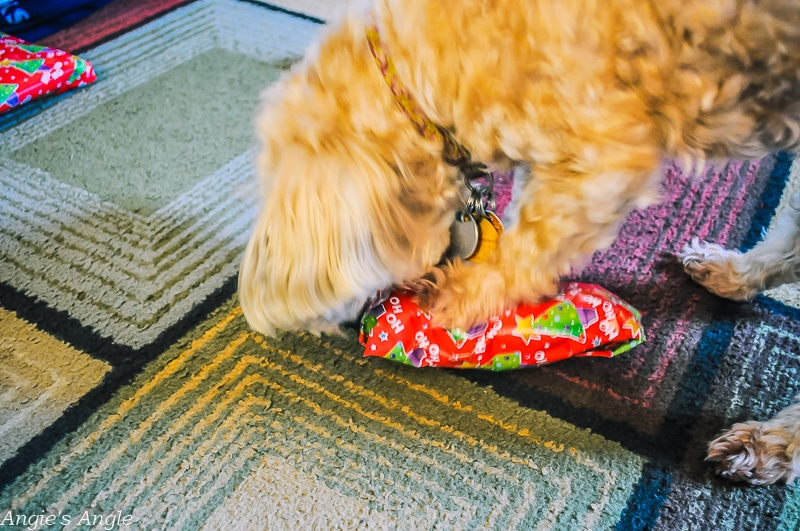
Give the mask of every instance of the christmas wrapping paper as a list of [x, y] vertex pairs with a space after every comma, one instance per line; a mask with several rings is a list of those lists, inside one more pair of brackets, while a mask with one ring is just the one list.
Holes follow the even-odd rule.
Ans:
[[376, 356], [419, 367], [469, 368], [501, 371], [541, 365], [573, 357], [614, 357], [645, 341], [640, 312], [600, 286], [573, 282], [561, 285], [561, 294], [550, 300], [535, 304], [523, 304], [466, 331], [433, 326], [431, 316], [421, 311], [413, 301], [413, 294], [397, 290], [378, 298], [362, 318], [360, 340], [365, 347], [365, 356]]
[[43, 96], [61, 93], [95, 81], [96, 76], [91, 64], [85, 60], [60, 50], [31, 44], [23, 40], [0, 32], [0, 113], [5, 112], [19, 105]]

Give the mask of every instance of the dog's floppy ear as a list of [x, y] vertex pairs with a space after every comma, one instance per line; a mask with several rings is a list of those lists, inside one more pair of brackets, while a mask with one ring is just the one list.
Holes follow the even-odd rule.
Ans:
[[365, 301], [377, 291], [391, 283], [391, 277], [377, 256], [372, 233], [375, 224], [370, 203], [374, 184], [382, 179], [377, 173], [387, 170], [365, 156], [344, 156], [340, 151], [336, 157], [318, 153], [312, 155], [298, 146], [283, 146], [280, 156], [267, 160], [269, 153], [263, 154], [258, 163], [260, 169], [271, 173], [261, 176], [266, 198], [245, 252], [239, 276], [239, 301], [250, 326], [263, 333], [270, 334], [276, 329], [309, 329], [319, 331], [335, 329], [338, 322], [354, 318]]

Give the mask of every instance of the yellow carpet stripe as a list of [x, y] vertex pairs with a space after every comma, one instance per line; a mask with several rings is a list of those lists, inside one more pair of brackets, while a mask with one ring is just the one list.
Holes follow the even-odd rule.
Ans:
[[[305, 397], [288, 390], [273, 381], [263, 381], [266, 386], [283, 395], [302, 402], [318, 415], [323, 415], [331, 419], [337, 424], [353, 432], [358, 433], [374, 443], [385, 445], [416, 460], [421, 461], [433, 468], [454, 475], [457, 471], [447, 468], [438, 461], [421, 454], [415, 453], [404, 445], [386, 437], [377, 435], [360, 426], [353, 423], [351, 419], [346, 420], [332, 410], [327, 409]], [[441, 485], [419, 476], [419, 481], [437, 491], [444, 492]], [[412, 432], [406, 435], [423, 445], [433, 442], [421, 436], [417, 432]], [[520, 479], [503, 474], [491, 474], [495, 476], [499, 475], [513, 484], [520, 484]], [[448, 448], [441, 448], [445, 452], [458, 457], [458, 453]], [[466, 462], [479, 465], [469, 458]], [[305, 420], [300, 423], [307, 424]]]
[[[341, 375], [331, 373], [290, 352], [268, 346], [260, 336], [243, 333], [224, 348], [215, 359], [165, 402], [133, 432], [127, 442], [139, 442], [144, 433], [182, 397], [195, 388], [223, 361], [231, 356], [250, 337], [265, 350], [274, 352], [309, 369], [321, 372], [329, 380], [341, 383], [353, 393], [369, 398], [392, 410], [398, 410], [417, 421], [461, 438], [473, 447], [478, 447], [493, 454], [498, 458], [538, 471], [538, 466], [529, 459], [514, 458], [506, 452], [500, 453], [496, 446], [486, 444], [452, 427], [416, 414], [409, 408], [344, 379]], [[24, 503], [32, 497], [57, 473], [65, 468], [69, 459], [84, 451], [120, 420], [160, 383], [181, 369], [188, 359], [225, 329], [235, 319], [242, 314], [237, 306], [174, 359], [119, 406], [118, 411], [106, 419], [100, 428], [75, 447], [49, 474], [41, 479], [20, 501]], [[235, 372], [240, 373], [242, 362], [259, 364], [280, 372], [286, 377], [369, 419], [400, 432], [413, 440], [436, 447], [465, 463], [475, 463], [469, 457], [448, 447], [441, 442], [427, 439], [384, 416], [367, 412], [355, 403], [338, 396], [320, 385], [302, 378], [267, 360], [246, 356], [237, 365]], [[344, 420], [332, 410], [325, 410], [316, 403], [282, 388], [273, 382], [262, 380], [263, 384], [285, 395], [301, 401], [317, 413], [331, 418], [338, 424], [377, 442], [385, 444], [414, 458], [428, 461], [429, 465], [439, 467], [437, 462], [413, 454], [406, 446], [368, 432], [362, 427]], [[388, 375], [383, 371], [374, 371], [418, 391], [424, 392], [438, 401], [462, 412], [472, 412], [472, 408], [456, 402], [430, 388]], [[485, 414], [474, 413], [477, 417], [518, 435], [532, 437], [514, 425], [505, 423]], [[479, 467], [491, 475], [500, 477], [512, 483], [519, 483], [519, 478], [512, 477], [495, 468], [483, 465]], [[215, 396], [221, 385], [232, 380], [230, 372], [205, 395]], [[80, 487], [64, 494], [57, 504], [63, 507], [65, 501], [81, 491]], [[349, 361], [364, 362], [343, 352], [328, 345], [328, 348]], [[108, 454], [102, 465], [102, 470], [107, 469], [116, 458]], [[555, 444], [549, 445], [540, 441], [536, 444], [554, 451], [564, 451]], [[199, 403], [189, 410], [196, 413], [201, 408]], [[579, 457], [577, 450], [570, 447], [572, 456]], [[183, 415], [180, 420], [187, 421], [193, 415]], [[312, 426], [304, 419], [298, 419], [303, 425]], [[606, 472], [595, 465], [590, 467], [600, 472]], [[164, 444], [169, 436], [162, 436], [160, 443]], [[155, 441], [150, 444], [151, 451], [159, 442]], [[112, 452], [123, 456], [122, 447], [117, 447], [121, 452]], [[423, 484], [430, 483], [420, 476]], [[221, 412], [223, 408], [219, 406], [216, 411]], [[586, 464], [594, 464], [580, 459]]]
[[[234, 401], [241, 400], [245, 403], [256, 403], [252, 400], [257, 400], [258, 404], [266, 408], [270, 408], [271, 404], [268, 399], [257, 399], [245, 391], [255, 383], [264, 383], [264, 379], [258, 375], [248, 375], [236, 387], [228, 391], [223, 399], [210, 416], [204, 418], [194, 426], [187, 438], [193, 440], [202, 439], [202, 433], [213, 422], [220, 418], [223, 412], [228, 409]], [[237, 375], [233, 378], [226, 378], [230, 381], [242, 373], [245, 367], [256, 365], [264, 366], [263, 359], [243, 355], [241, 362], [230, 372]], [[176, 429], [167, 437], [161, 437], [158, 446], [154, 446], [148, 454], [141, 452], [143, 464], [151, 465], [150, 455], [160, 447], [169, 447], [169, 441], [179, 429]], [[229, 434], [229, 429], [217, 430], [211, 439], [207, 439], [193, 452], [203, 455], [205, 451], [212, 447], [218, 436]], [[135, 489], [131, 490], [123, 501], [128, 505], [135, 506], [135, 499], [144, 489], [146, 485], [141, 484]], [[140, 472], [140, 467], [133, 471], [129, 469], [125, 474], [120, 477], [116, 485], [109, 486], [109, 490], [113, 491], [122, 487], [125, 477], [129, 476], [133, 477]], [[182, 448], [173, 446], [160, 460], [164, 462], [168, 462], [173, 459], [181, 452]], [[310, 425], [316, 433], [327, 438], [333, 439], [333, 434], [323, 428]], [[216, 397], [217, 386], [215, 386], [202, 401], [205, 405], [209, 403]], [[189, 420], [190, 416], [186, 414], [181, 416], [181, 420]], [[351, 450], [358, 451], [356, 447], [352, 445]], [[227, 419], [223, 425], [227, 426], [229, 422]], [[162, 491], [155, 491], [156, 495]], [[147, 495], [152, 496], [153, 492]]]
[[[341, 417], [329, 410], [325, 410], [318, 404], [306, 399], [259, 375], [252, 375], [237, 386], [240, 395], [244, 394], [243, 390], [255, 383], [260, 383], [295, 401], [303, 401], [319, 415], [334, 416], [337, 424], [352, 429], [353, 425], [344, 421]], [[417, 482], [443, 494], [448, 494], [439, 484], [431, 481], [415, 472], [407, 475], [416, 477]], [[334, 438], [333, 434], [321, 427], [310, 423], [302, 417], [294, 415], [293, 420], [320, 434], [327, 434], [329, 438]], [[265, 407], [270, 407], [272, 403], [268, 400], [257, 398], [248, 393], [243, 403], [256, 403]], [[362, 449], [355, 445], [338, 440], [336, 446], [347, 449], [355, 454], [360, 454]], [[246, 358], [250, 364], [256, 363], [262, 366], [273, 364], [261, 358], [255, 358], [251, 356], [243, 356], [243, 362]], [[402, 444], [399, 448], [392, 440], [390, 445], [396, 449], [402, 449], [405, 455], [415, 459], [420, 458]], [[368, 435], [375, 442], [387, 443], [387, 439], [362, 430], [359, 430], [362, 435]], [[357, 491], [363, 491], [356, 486], [364, 486], [356, 483], [350, 487]], [[360, 470], [364, 469], [359, 463], [351, 463], [351, 469], [354, 464]], [[452, 469], [443, 469], [452, 475], [457, 472]], [[231, 392], [231, 397], [235, 399], [236, 393]], [[427, 464], [436, 463], [426, 459]], [[382, 500], [372, 498], [377, 502]], [[203, 402], [209, 403], [210, 399]], [[221, 430], [223, 434], [227, 430]], [[164, 440], [165, 445], [169, 442]], [[404, 486], [403, 491], [408, 489]]]
[[410, 389], [427, 395], [439, 402], [461, 412], [471, 413], [474, 411], [472, 407], [467, 405], [463, 405], [458, 401], [451, 401], [448, 396], [440, 393], [436, 390], [423, 385], [412, 382], [388, 371], [383, 370], [376, 367], [372, 370], [375, 374], [403, 385]]
[[107, 430], [110, 425], [116, 422], [137, 405], [140, 400], [164, 380], [175, 373], [199, 350], [226, 328], [234, 319], [242, 314], [241, 308], [237, 306], [220, 321], [191, 343], [190, 347], [169, 363], [157, 374], [140, 388], [136, 392], [132, 397], [123, 401], [115, 415], [110, 415], [99, 429], [79, 447], [74, 451], [82, 451], [87, 446], [94, 444], [101, 434]]
[[[244, 355], [232, 370], [230, 371], [188, 410], [176, 420], [166, 432], [150, 443], [148, 451], [143, 451], [138, 454], [136, 460], [128, 468], [126, 474], [119, 475], [115, 481], [107, 490], [111, 492], [122, 487], [126, 477], [134, 477], [141, 472], [141, 469], [151, 463], [150, 455], [158, 448], [168, 446], [170, 441], [193, 417], [202, 412], [209, 403], [216, 397], [216, 393], [221, 386], [238, 378], [247, 367], [257, 365], [268, 369], [272, 364], [267, 360], [249, 355]], [[209, 372], [208, 368], [218, 366], [220, 362], [232, 356], [236, 350], [242, 346], [249, 333], [243, 333], [235, 340], [224, 348], [221, 354], [205, 367], [201, 373], [192, 380], [192, 385], [186, 385], [169, 398], [165, 403], [173, 403], [175, 395], [182, 395], [198, 385], [197, 381], [200, 376], [204, 377]], [[234, 390], [228, 393], [229, 397], [217, 408], [211, 418], [218, 418], [226, 405], [230, 404], [243, 389], [256, 382], [268, 383], [256, 375], [248, 376], [244, 384], [240, 383]], [[150, 416], [136, 431], [138, 435], [133, 442], [138, 442], [147, 430], [151, 429], [155, 416]], [[132, 502], [134, 497], [139, 495], [147, 485], [139, 484], [136, 488], [130, 491], [126, 497], [128, 503]], [[124, 455], [127, 448], [124, 445], [114, 450], [114, 458]], [[203, 421], [192, 430], [192, 436], [197, 437], [202, 430]], [[103, 465], [104, 469], [110, 466], [112, 462], [104, 461]], [[305, 421], [296, 416], [295, 421]], [[174, 452], [170, 452], [167, 457], [174, 456]], [[97, 498], [102, 498], [103, 494], [99, 493]]]
[[[254, 358], [243, 359], [203, 396], [191, 408], [181, 415], [171, 424], [170, 429], [151, 442], [148, 449], [138, 452], [136, 459], [128, 467], [125, 474], [119, 474], [106, 490], [110, 492], [117, 492], [121, 490], [128, 477], [137, 477], [143, 468], [152, 464], [152, 455], [160, 448], [169, 448], [168, 452], [160, 460], [168, 462], [184, 449], [181, 445], [170, 445], [170, 441], [174, 440], [176, 434], [191, 422], [193, 418], [204, 411], [206, 406], [212, 402], [223, 384], [234, 380], [240, 376], [248, 366], [252, 366]], [[208, 426], [222, 417], [223, 412], [236, 400], [242, 395], [244, 390], [256, 380], [255, 374], [244, 378], [236, 387], [227, 392], [224, 397], [214, 409], [210, 415], [202, 416], [196, 421], [188, 436], [192, 440], [197, 439]], [[134, 500], [150, 485], [139, 483], [136, 487], [127, 491], [125, 497], [120, 501], [131, 506], [135, 506]], [[202, 447], [206, 448], [211, 440], [207, 440]], [[102, 498], [103, 494], [98, 492], [98, 497]]]
[[[215, 371], [222, 362], [231, 358], [248, 337], [248, 333], [244, 332], [222, 350], [215, 358], [212, 362], [204, 366], [199, 373], [188, 380], [186, 384], [177, 392], [173, 394], [158, 406], [158, 408], [135, 430], [131, 434], [131, 438], [134, 443], [139, 443], [144, 432], [156, 421], [162, 417], [182, 398], [191, 391], [193, 391]], [[214, 387], [222, 386], [230, 380], [223, 379], [217, 382]], [[198, 404], [196, 404], [193, 410], [198, 410]]]
[[220, 333], [235, 319], [240, 316], [242, 312], [240, 307], [236, 306], [222, 319], [216, 324], [210, 328], [199, 338], [193, 341], [190, 346], [177, 357], [171, 361], [149, 381], [136, 390], [135, 394], [121, 403], [117, 411], [104, 419], [103, 423], [70, 451], [56, 464], [33, 486], [19, 500], [19, 505], [24, 505], [43, 488], [55, 476], [66, 469], [70, 460], [88, 449], [115, 424], [123, 420], [125, 415], [129, 412], [148, 394], [160, 383], [181, 369], [192, 356]]
[[[474, 463], [474, 459], [462, 453], [446, 447], [440, 442], [425, 438], [415, 431], [406, 429], [400, 424], [380, 415], [368, 413], [354, 403], [340, 397], [317, 384], [306, 380], [276, 364], [269, 361], [269, 368], [275, 370], [296, 383], [314, 391], [347, 408], [371, 420], [376, 421], [401, 433], [421, 444], [438, 447], [464, 463]], [[352, 420], [345, 421], [332, 410], [326, 410], [311, 400], [287, 390], [275, 383], [264, 380], [264, 384], [284, 395], [303, 402], [318, 415], [325, 415], [333, 419], [337, 423], [350, 430], [364, 435], [378, 443], [389, 444], [396, 449], [401, 448], [408, 449], [404, 446], [384, 436], [380, 436], [367, 431], [361, 426], [356, 425]], [[518, 482], [518, 478], [507, 475], [504, 471], [491, 467], [482, 466], [479, 462], [477, 465], [489, 473], [514, 483]], [[423, 460], [429, 465], [449, 473], [455, 473], [453, 469], [442, 468], [441, 463], [426, 456], [416, 456], [409, 452], [410, 456]], [[286, 356], [292, 354], [273, 349], [279, 353]], [[534, 471], [539, 469], [533, 465]]]
[[[172, 487], [179, 485], [178, 491], [184, 496], [189, 483], [179, 481], [179, 476], [185, 471], [179, 470], [172, 477], [177, 479], [174, 483], [164, 482], [161, 489], [148, 493], [144, 503], [131, 505], [127, 498], [119, 502], [115, 509], [124, 511], [129, 507], [134, 507], [143, 518], [138, 524], [143, 527], [147, 528], [149, 524], [156, 528], [165, 526], [166, 519], [160, 514], [163, 510], [163, 495], [168, 495], [169, 491], [164, 490], [163, 486]], [[207, 442], [221, 438], [228, 438], [231, 432], [236, 430], [234, 426], [247, 411], [250, 407], [240, 403], [231, 413], [223, 424]], [[209, 491], [214, 495], [218, 490], [216, 486], [221, 479], [216, 466], [212, 468], [203, 468], [203, 477], [215, 477], [214, 487]], [[251, 459], [255, 457], [255, 450], [250, 446], [246, 446], [237, 457], [241, 460]], [[218, 454], [213, 461], [214, 465], [231, 467], [230, 460], [223, 460], [223, 456]], [[184, 517], [190, 514], [191, 500], [187, 498], [182, 506], [182, 513]], [[155, 483], [154, 478], [145, 476], [149, 480], [138, 484], [146, 483], [150, 484]], [[175, 524], [169, 526], [176, 529], [184, 528]], [[151, 515], [150, 521], [143, 520], [147, 515]], [[194, 464], [202, 464], [202, 460], [197, 459]], [[185, 457], [189, 462], [195, 455]], [[161, 471], [160, 467], [152, 467], [157, 472]], [[201, 453], [199, 447], [193, 454]], [[149, 464], [154, 465], [152, 459]]]
[[[577, 463], [587, 467], [605, 477], [601, 490], [600, 508], [605, 506], [609, 502], [611, 494], [610, 492], [616, 482], [616, 475], [614, 471], [603, 468], [575, 448], [570, 446], [569, 451]], [[564, 450], [564, 446], [554, 441], [544, 441], [533, 435], [526, 429], [520, 429], [516, 424], [508, 424], [485, 413], [475, 413], [476, 418], [492, 424], [518, 436], [525, 438], [537, 445], [544, 447], [554, 452], [560, 452]], [[364, 365], [368, 365], [363, 358], [356, 358], [326, 342], [313, 336], [305, 335], [306, 339], [314, 339], [321, 345], [346, 360], [357, 362], [362, 361]], [[444, 404], [464, 412], [472, 412], [471, 408], [467, 409], [450, 401], [448, 397], [440, 394], [421, 384], [415, 384], [418, 388], [426, 389], [428, 395]], [[600, 511], [592, 511], [587, 514], [587, 520], [583, 523], [588, 526], [593, 525], [600, 516]], [[392, 376], [379, 369], [372, 369], [377, 376], [380, 371], [384, 377], [389, 377], [393, 380]], [[406, 380], [398, 379], [398, 383], [409, 382]]]
[[[215, 477], [214, 481], [210, 487], [205, 487], [205, 493], [201, 496], [186, 500], [182, 512], [182, 518], [169, 526], [174, 529], [187, 529], [185, 520], [193, 516], [193, 514], [204, 507], [212, 497], [222, 490], [222, 486], [228, 482], [233, 472], [242, 468], [247, 461], [255, 458], [258, 454], [252, 445], [239, 446], [239, 451], [228, 454], [234, 457], [233, 461], [223, 459], [223, 455], [218, 455], [212, 460], [213, 468], [203, 468], [203, 476], [208, 477]], [[229, 446], [235, 443], [231, 434], [235, 432], [240, 419], [254, 404], [242, 401], [215, 433], [213, 438], [221, 437], [227, 440]], [[148, 513], [158, 515], [159, 498], [148, 493], [148, 500], [153, 500], [153, 510]], [[263, 400], [263, 407], [269, 407], [269, 400]], [[199, 447], [195, 452], [201, 456], [205, 455]], [[163, 521], [155, 521], [155, 525], [163, 525]], [[202, 464], [203, 460], [198, 458], [197, 463]], [[203, 449], [208, 449], [210, 445], [206, 444]], [[168, 483], [164, 483], [165, 486], [174, 486]]]
[[[443, 395], [435, 390], [424, 385], [415, 383], [386, 371], [375, 367], [371, 367], [374, 374], [397, 382], [404, 385], [413, 390], [425, 393], [441, 403], [462, 412], [474, 413], [478, 419], [488, 422], [509, 432], [528, 439], [535, 444], [549, 449], [555, 452], [564, 452], [564, 445], [553, 441], [543, 441], [531, 434], [527, 428], [520, 428], [515, 424], [508, 424], [485, 413], [475, 413], [471, 406], [462, 406], [459, 401], [452, 402], [447, 395]], [[314, 336], [305, 334], [304, 338], [317, 340], [319, 344], [346, 360], [366, 365], [370, 365], [366, 359], [362, 357], [357, 358]], [[579, 457], [580, 452], [575, 447], [570, 447], [569, 451], [574, 456]]]
[[[602, 508], [610, 501], [610, 492], [616, 483], [616, 474], [612, 471], [602, 468], [589, 458], [581, 453], [576, 448], [570, 447], [569, 455], [578, 463], [601, 475], [604, 479], [601, 486], [601, 496], [597, 505]], [[506, 423], [495, 418], [490, 415], [481, 413], [475, 413], [476, 418], [490, 423], [518, 436], [523, 437], [537, 445], [557, 453], [564, 451], [564, 446], [553, 441], [544, 441], [530, 434], [528, 430], [519, 428], [515, 425]], [[507, 452], [500, 453], [499, 448], [477, 441], [472, 437], [449, 426], [443, 427], [443, 431], [457, 436], [474, 446], [478, 446], [502, 459], [511, 460], [511, 455]], [[353, 357], [327, 343], [320, 342], [320, 344], [348, 361], [357, 361]], [[292, 356], [297, 363], [306, 364], [311, 370], [311, 366], [300, 357], [287, 352], [287, 356]], [[522, 464], [538, 470], [536, 465], [528, 460], [522, 460]], [[589, 512], [586, 517], [591, 519], [599, 518], [599, 512]], [[264, 348], [268, 348], [265, 341], [257, 336], [256, 341]], [[453, 407], [453, 403], [444, 395], [438, 395], [443, 398], [445, 404]], [[320, 370], [321, 366], [315, 365], [312, 370]], [[586, 521], [587, 526], [594, 522]], [[438, 393], [429, 393], [431, 397]], [[453, 432], [447, 432], [450, 428]], [[340, 375], [335, 375], [340, 379]]]
[[[462, 452], [456, 451], [449, 447], [442, 441], [437, 441], [423, 437], [415, 431], [406, 429], [399, 423], [394, 421], [390, 418], [374, 413], [367, 412], [355, 403], [347, 400], [329, 391], [318, 384], [306, 380], [278, 366], [274, 366], [270, 368], [277, 370], [294, 382], [316, 392], [321, 395], [371, 420], [393, 429], [422, 444], [438, 448], [444, 452], [449, 454], [465, 464], [473, 464], [487, 473], [504, 479], [514, 483], [518, 480], [498, 468], [488, 466], [482, 463], [475, 463], [473, 458]], [[446, 472], [454, 473], [453, 470], [446, 469], [437, 461], [424, 456], [420, 456], [428, 465]], [[344, 424], [349, 429], [366, 435], [364, 428], [355, 424], [351, 421]], [[383, 436], [378, 436], [370, 433], [369, 437], [376, 442], [387, 443], [389, 438]], [[333, 414], [332, 410], [317, 411], [318, 414]], [[302, 401], [308, 405], [311, 402], [300, 397]], [[536, 466], [531, 463], [532, 469], [537, 470]]]
[[[455, 435], [469, 444], [491, 453], [502, 460], [508, 460], [508, 453], [500, 454], [496, 446], [486, 444], [469, 435], [441, 422], [418, 415], [405, 406], [391, 402], [364, 388], [348, 381], [342, 383], [346, 386], [350, 385], [351, 392], [373, 399], [388, 409], [402, 412], [411, 418], [425, 425], [438, 428], [445, 433]], [[401, 433], [412, 438], [421, 438], [416, 432], [405, 429], [402, 424], [382, 415], [365, 411], [356, 403], [345, 399], [333, 393], [319, 384], [307, 380], [277, 365], [272, 367], [294, 382], [309, 388], [350, 409], [371, 420], [376, 421]], [[313, 366], [301, 357], [270, 345], [259, 337], [253, 337], [264, 350], [277, 353], [284, 357], [317, 373], [329, 377], [330, 373], [319, 366]], [[425, 443], [448, 451], [443, 442], [424, 439]], [[452, 454], [465, 463], [472, 463], [472, 459], [463, 453]], [[522, 464], [533, 470], [539, 471], [539, 467], [530, 460], [522, 460]], [[491, 466], [493, 473], [504, 477], [505, 473]], [[340, 379], [340, 374], [335, 376]]]
[[[223, 424], [218, 432], [227, 433], [234, 432], [236, 424], [244, 411], [256, 406], [268, 408], [272, 405], [269, 400], [249, 395], [246, 399], [242, 400], [231, 416]], [[386, 501], [363, 489], [364, 485], [363, 479], [360, 483], [357, 478], [369, 476], [362, 463], [350, 463], [356, 466], [352, 469], [361, 471], [360, 473], [343, 470], [339, 473], [349, 476], [353, 479], [348, 486], [369, 501], [376, 503]], [[236, 455], [236, 459], [231, 463], [224, 461], [220, 458], [214, 460], [214, 467], [203, 472], [204, 474], [220, 478], [223, 467], [227, 470], [237, 470], [243, 466], [245, 461], [240, 455]], [[187, 504], [187, 508], [195, 507], [195, 511], [204, 505], [219, 489], [210, 488], [205, 495]], [[429, 487], [438, 487], [439, 494], [447, 494], [437, 483], [430, 481], [422, 481]], [[401, 491], [411, 492], [407, 485], [395, 485], [400, 487]], [[174, 527], [182, 529], [184, 523], [181, 519]], [[184, 519], [190, 517], [190, 511], [185, 511]], [[311, 424], [304, 423], [308, 428], [314, 428]], [[358, 454], [358, 448], [353, 445], [353, 450]], [[204, 455], [199, 449], [195, 452]], [[321, 445], [317, 444], [318, 449], [322, 449]], [[219, 478], [214, 484], [220, 483]], [[149, 494], [150, 499], [157, 499], [157, 496], [151, 498]], [[341, 478], [335, 478], [341, 483]]]
[[[107, 470], [120, 457], [126, 455], [128, 448], [140, 442], [145, 433], [163, 416], [167, 413], [167, 409], [171, 407], [185, 394], [199, 386], [200, 382], [206, 379], [213, 369], [220, 361], [231, 357], [239, 346], [247, 339], [248, 333], [243, 333], [220, 352], [212, 363], [203, 367], [199, 373], [188, 380], [186, 384], [160, 404], [156, 410], [129, 433], [128, 438], [112, 448], [104, 457], [102, 461], [92, 469], [99, 475]], [[68, 501], [88, 486], [88, 482], [72, 486], [74, 487], [63, 494], [54, 505], [59, 512], [64, 510]], [[157, 444], [158, 438], [150, 443], [150, 448]], [[195, 404], [194, 410], [199, 411], [199, 404]], [[217, 387], [223, 385], [225, 381], [216, 383]], [[175, 423], [170, 431], [174, 431], [176, 426]]]
[[[448, 396], [440, 393], [422, 384], [417, 384], [379, 368], [371, 368], [376, 375], [401, 383], [412, 390], [425, 393], [437, 401], [460, 412], [473, 413], [478, 419], [489, 423], [529, 440], [538, 446], [542, 446], [556, 452], [564, 452], [564, 445], [551, 440], [545, 441], [534, 435], [526, 428], [521, 428], [515, 424], [509, 424], [486, 413], [478, 413], [470, 406], [465, 406], [457, 401], [451, 401]], [[357, 358], [331, 345], [320, 340], [320, 345], [330, 350], [347, 361], [364, 361], [363, 358]], [[575, 448], [570, 448], [571, 451], [576, 452]]]

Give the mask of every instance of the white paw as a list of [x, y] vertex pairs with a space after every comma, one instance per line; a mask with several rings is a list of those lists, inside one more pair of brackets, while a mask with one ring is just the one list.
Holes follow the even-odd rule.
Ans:
[[710, 443], [706, 461], [716, 463], [715, 471], [720, 476], [733, 481], [746, 482], [753, 485], [765, 485], [774, 483], [781, 479], [792, 480], [794, 473], [791, 460], [787, 453], [787, 438], [772, 434], [765, 434], [762, 430], [762, 423], [752, 421], [746, 423], [736, 424], [728, 431]]
[[709, 243], [701, 243], [695, 238], [678, 256], [682, 263], [685, 270], [695, 281], [719, 296], [734, 300], [748, 300], [757, 294], [758, 290], [752, 288], [737, 268], [741, 252], [727, 250], [718, 245]]

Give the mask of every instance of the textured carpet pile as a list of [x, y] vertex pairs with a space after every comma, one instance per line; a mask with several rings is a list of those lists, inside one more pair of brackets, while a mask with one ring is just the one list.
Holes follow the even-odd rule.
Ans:
[[800, 291], [791, 286], [763, 295], [751, 304], [732, 304], [706, 293], [685, 277], [673, 255], [695, 236], [743, 250], [755, 245], [800, 180], [800, 166], [783, 153], [754, 162], [732, 162], [694, 180], [667, 164], [662, 204], [631, 214], [615, 243], [574, 278], [601, 284], [642, 310], [649, 341], [615, 359], [574, 359], [534, 370], [500, 373], [414, 369], [379, 359], [364, 359], [355, 333], [337, 338], [290, 334], [269, 340], [249, 331], [235, 297], [236, 270], [256, 208], [248, 188], [253, 172], [252, 118], [260, 91], [296, 60], [333, 12], [335, 2], [289, 1], [273, 4], [227, 0], [117, 2], [46, 42], [91, 59], [100, 75], [95, 85], [0, 116], [0, 528], [23, 529], [35, 518], [41, 529], [115, 526], [134, 529], [582, 529], [792, 530], [800, 526], [800, 497], [793, 486], [746, 488], [716, 479], [702, 460], [707, 441], [732, 421], [775, 414], [798, 393]]

